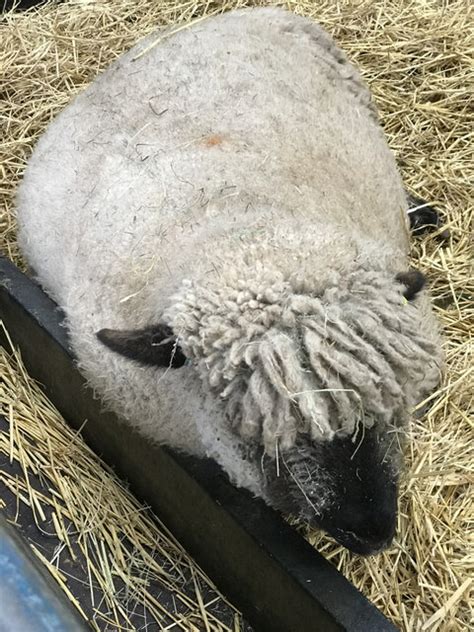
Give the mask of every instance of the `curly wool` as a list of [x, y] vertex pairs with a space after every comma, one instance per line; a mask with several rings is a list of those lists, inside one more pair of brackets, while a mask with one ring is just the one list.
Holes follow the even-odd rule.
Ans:
[[275, 454], [276, 448], [287, 449], [294, 445], [299, 433], [309, 434], [314, 440], [331, 439], [335, 433], [352, 434], [360, 423], [370, 428], [375, 423], [399, 426], [405, 423], [407, 409], [418, 401], [422, 393], [438, 382], [440, 369], [439, 350], [434, 342], [423, 334], [417, 309], [403, 298], [403, 287], [385, 272], [360, 270], [346, 276], [336, 275], [332, 283], [321, 292], [301, 294], [297, 282], [285, 281], [277, 276], [271, 286], [241, 280], [232, 285], [205, 287], [196, 282], [186, 281], [168, 313], [185, 352], [196, 364], [202, 378], [214, 393], [226, 401], [228, 418], [242, 439], [262, 442], [268, 454]]

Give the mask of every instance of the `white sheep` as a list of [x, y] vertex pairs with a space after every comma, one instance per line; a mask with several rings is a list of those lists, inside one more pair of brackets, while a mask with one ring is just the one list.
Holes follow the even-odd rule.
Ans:
[[154, 34], [117, 60], [58, 116], [36, 146], [17, 196], [21, 248], [42, 285], [65, 311], [73, 348], [86, 379], [110, 407], [151, 440], [218, 461], [235, 485], [247, 488], [277, 508], [322, 526], [350, 549], [368, 554], [389, 544], [394, 532], [401, 447], [408, 410], [439, 381], [441, 357], [436, 328], [424, 292], [413, 302], [424, 281], [418, 272], [406, 273], [408, 247], [405, 191], [363, 82], [343, 54], [319, 25], [278, 8], [236, 11], [208, 19], [176, 33]]

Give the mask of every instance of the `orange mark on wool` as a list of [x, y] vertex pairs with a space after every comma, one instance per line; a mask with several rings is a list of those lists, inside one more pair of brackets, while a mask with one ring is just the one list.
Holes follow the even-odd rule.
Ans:
[[202, 142], [205, 146], [210, 147], [216, 146], [222, 144], [226, 138], [222, 135], [218, 134], [214, 134], [209, 136], [208, 136], [203, 139]]

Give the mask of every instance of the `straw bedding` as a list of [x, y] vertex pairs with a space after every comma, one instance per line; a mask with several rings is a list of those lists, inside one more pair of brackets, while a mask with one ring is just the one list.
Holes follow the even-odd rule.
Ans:
[[69, 428], [35, 382], [29, 378], [18, 355], [0, 348], [0, 413], [6, 420], [0, 420], [0, 507], [27, 537], [36, 556], [41, 560], [74, 605], [94, 630], [143, 630], [149, 632], [172, 630], [225, 632], [250, 631], [239, 615], [214, 588], [210, 581], [154, 515], [134, 498], [112, 472], [84, 443], [75, 431]]
[[[408, 451], [408, 467], [401, 493], [398, 537], [390, 550], [375, 558], [361, 559], [336, 546], [325, 535], [298, 527], [335, 565], [404, 631], [467, 631], [474, 621], [469, 606], [474, 558], [472, 544], [473, 499], [472, 364], [473, 281], [471, 236], [473, 209], [470, 185], [474, 180], [474, 168], [471, 154], [474, 24], [470, 0], [296, 0], [285, 3], [291, 10], [314, 17], [329, 31], [360, 68], [375, 97], [391, 147], [395, 152], [409, 190], [439, 206], [451, 233], [447, 242], [433, 235], [414, 241], [413, 261], [429, 278], [436, 309], [444, 328], [448, 371], [442, 388], [430, 398], [430, 409], [413, 423]], [[94, 627], [116, 629], [120, 620], [128, 630], [141, 628], [127, 623], [131, 594], [158, 614], [160, 607], [148, 578], [166, 575], [166, 567], [153, 561], [146, 547], [156, 543], [200, 584], [210, 585], [148, 510], [140, 506], [62, 422], [16, 362], [3, 355], [0, 410], [10, 421], [10, 433], [1, 434], [0, 451], [21, 464], [21, 476], [6, 480], [20, 504], [29, 503], [41, 525], [41, 503], [54, 503], [55, 528], [62, 546], [66, 547], [71, 520], [89, 557], [90, 579], [106, 607], [97, 607]], [[51, 118], [110, 61], [160, 24], [181, 24], [218, 10], [258, 3], [175, 0], [112, 0], [102, 1], [83, 0], [59, 5], [49, 5], [36, 12], [5, 15], [2, 26], [0, 52], [2, 113], [0, 248], [22, 266], [15, 240], [14, 191], [33, 144]], [[183, 619], [176, 629], [220, 629], [213, 611], [208, 614], [199, 588], [187, 610], [196, 619]], [[29, 489], [28, 472], [37, 468], [48, 472], [43, 479], [55, 490], [50, 500]], [[100, 520], [90, 523], [88, 497], [97, 499], [94, 489], [103, 489]], [[58, 554], [45, 562], [64, 588], [66, 584]], [[73, 479], [84, 498], [72, 510], [68, 497]], [[126, 578], [128, 590], [116, 590], [113, 582], [121, 574]], [[44, 446], [64, 445], [62, 450], [45, 449], [37, 459], [37, 442]], [[132, 559], [143, 572], [133, 572]]]

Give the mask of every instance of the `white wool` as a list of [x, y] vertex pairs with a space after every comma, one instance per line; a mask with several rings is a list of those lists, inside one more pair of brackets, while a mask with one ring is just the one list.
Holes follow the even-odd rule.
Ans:
[[274, 455], [278, 443], [284, 450], [294, 446], [298, 432], [308, 434], [315, 440], [331, 439], [336, 432], [342, 435], [353, 434], [359, 424], [373, 426], [374, 420], [387, 427], [404, 425], [407, 409], [415, 404], [425, 389], [433, 387], [439, 379], [439, 354], [436, 340], [424, 332], [418, 309], [403, 298], [401, 284], [394, 283], [393, 275], [383, 271], [365, 270], [362, 266], [346, 275], [336, 274], [321, 293], [317, 288], [307, 289], [311, 278], [308, 273], [304, 294], [298, 280], [284, 279], [277, 273], [271, 283], [267, 269], [262, 280], [253, 266], [249, 272], [254, 278], [228, 278], [225, 272], [234, 270], [231, 263], [222, 272], [213, 288], [203, 287], [201, 281], [184, 283], [183, 288], [172, 300], [172, 308], [165, 313], [165, 318], [173, 325], [186, 355], [194, 360], [204, 383], [218, 396], [226, 402], [227, 416], [242, 439], [263, 443], [268, 454]]
[[[418, 307], [404, 305], [394, 275], [406, 268], [408, 248], [404, 190], [394, 162], [376, 118], [369, 94], [356, 71], [319, 25], [282, 10], [266, 8], [232, 12], [209, 19], [166, 38], [137, 59], [156, 34], [117, 60], [62, 112], [40, 140], [30, 160], [18, 196], [19, 244], [42, 284], [65, 311], [75, 353], [90, 384], [113, 410], [149, 438], [180, 450], [217, 460], [235, 483], [263, 495], [260, 466], [247, 458], [249, 442], [260, 441], [269, 452], [279, 440], [289, 446], [300, 432], [310, 431], [316, 439], [352, 430], [356, 423], [386, 423], [434, 382], [437, 363], [435, 327], [425, 298], [417, 299]], [[94, 337], [99, 328], [137, 328], [164, 320], [173, 324], [192, 363], [178, 370], [144, 367], [111, 352]], [[242, 365], [256, 370], [240, 375]], [[416, 337], [409, 336], [411, 318]]]

